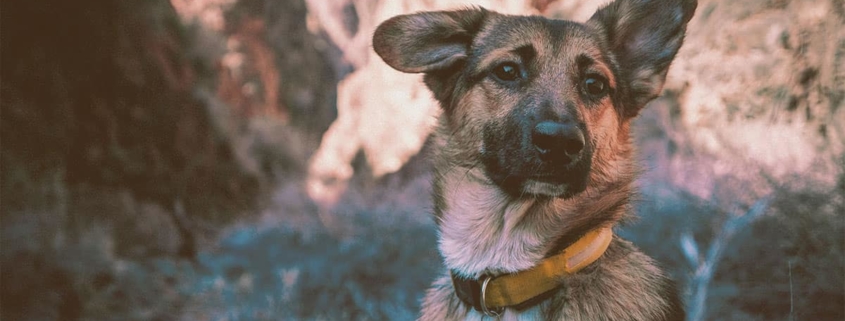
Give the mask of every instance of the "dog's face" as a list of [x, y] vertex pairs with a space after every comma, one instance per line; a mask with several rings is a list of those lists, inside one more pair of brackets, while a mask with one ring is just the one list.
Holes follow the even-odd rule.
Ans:
[[586, 24], [535, 17], [503, 15], [481, 9], [421, 13], [395, 17], [380, 25], [374, 36], [374, 50], [391, 66], [401, 71], [426, 73], [425, 80], [444, 110], [441, 132], [449, 136], [445, 152], [455, 162], [482, 166], [488, 178], [509, 195], [569, 197], [584, 191], [588, 184], [612, 176], [614, 172], [629, 166], [628, 124], [643, 106], [660, 92], [669, 65], [682, 42], [686, 25], [695, 10], [696, 1], [672, 0], [666, 1], [619, 0], [599, 10]]

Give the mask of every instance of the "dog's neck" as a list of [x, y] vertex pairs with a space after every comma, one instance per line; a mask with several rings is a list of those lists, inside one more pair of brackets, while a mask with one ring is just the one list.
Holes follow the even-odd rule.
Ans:
[[482, 169], [453, 166], [437, 173], [435, 183], [438, 200], [436, 207], [439, 229], [439, 245], [446, 267], [464, 277], [477, 278], [483, 274], [499, 274], [512, 273], [530, 268], [546, 257], [557, 253], [589, 230], [603, 226], [611, 226], [623, 217], [628, 210], [632, 178], [616, 182], [602, 186], [592, 186], [585, 191], [569, 199], [542, 197], [531, 197], [515, 198], [504, 193], [485, 176]]

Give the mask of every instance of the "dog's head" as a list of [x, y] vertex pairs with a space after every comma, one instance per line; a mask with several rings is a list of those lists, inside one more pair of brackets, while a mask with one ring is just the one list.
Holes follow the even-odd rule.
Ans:
[[425, 81], [445, 111], [441, 131], [448, 136], [446, 149], [453, 161], [481, 164], [487, 177], [504, 191], [514, 196], [523, 195], [569, 197], [584, 191], [587, 185], [629, 167], [630, 145], [628, 136], [630, 120], [661, 91], [669, 65], [682, 44], [686, 27], [696, 7], [696, 0], [617, 0], [598, 10], [585, 24], [533, 16], [508, 16], [478, 8], [453, 11], [426, 12], [394, 17], [381, 24], [374, 34], [374, 48], [387, 64], [400, 71], [425, 74]]

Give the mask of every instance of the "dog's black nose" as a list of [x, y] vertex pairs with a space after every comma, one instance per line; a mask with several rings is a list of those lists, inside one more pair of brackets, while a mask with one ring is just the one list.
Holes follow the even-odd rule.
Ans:
[[562, 160], [569, 161], [575, 158], [581, 151], [584, 147], [585, 143], [584, 136], [579, 128], [574, 124], [570, 122], [563, 122], [543, 121], [536, 125], [532, 132], [532, 142], [543, 159], [548, 160]]

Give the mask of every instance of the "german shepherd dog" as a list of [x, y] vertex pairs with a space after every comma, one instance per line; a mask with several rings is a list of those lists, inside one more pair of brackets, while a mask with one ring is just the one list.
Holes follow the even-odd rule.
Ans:
[[401, 72], [424, 73], [424, 81], [444, 110], [434, 137], [434, 212], [439, 233], [439, 247], [447, 270], [425, 294], [420, 320], [480, 320], [486, 317], [505, 320], [684, 320], [684, 312], [674, 286], [653, 261], [629, 242], [612, 235], [611, 228], [632, 212], [631, 200], [636, 171], [630, 132], [632, 120], [642, 108], [661, 92], [668, 69], [684, 39], [686, 27], [697, 6], [696, 0], [617, 0], [601, 8], [584, 24], [535, 16], [510, 16], [479, 8], [410, 14], [391, 18], [378, 26], [373, 39], [374, 49], [387, 64]]

